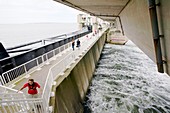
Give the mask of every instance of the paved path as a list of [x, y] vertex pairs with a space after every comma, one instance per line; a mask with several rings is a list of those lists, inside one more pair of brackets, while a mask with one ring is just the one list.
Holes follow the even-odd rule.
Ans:
[[[26, 83], [27, 83], [28, 79], [31, 78], [32, 78], [41, 85], [40, 91], [39, 89], [40, 94], [42, 94], [42, 90], [44, 86], [49, 70], [49, 69], [60, 61], [71, 52], [74, 52], [73, 54], [76, 54], [74, 55], [79, 56], [80, 53], [84, 51], [83, 50], [88, 48], [90, 45], [88, 44], [92, 44], [99, 36], [92, 36], [92, 32], [91, 34], [88, 34], [88, 38], [85, 36], [81, 38], [80, 37], [81, 45], [80, 49], [77, 48], [73, 51], [72, 48], [69, 48], [65, 50], [57, 55], [56, 54], [56, 58], [55, 60], [51, 60], [50, 63], [51, 64], [46, 65], [46, 64], [40, 68], [42, 69], [40, 70], [36, 70], [31, 73], [30, 72], [30, 77], [21, 79], [19, 82], [13, 84], [14, 86], [13, 88], [18, 90], [19, 89]], [[27, 89], [25, 89], [22, 91], [26, 94], [27, 93]], [[76, 42], [75, 40], [75, 44], [76, 46]]]

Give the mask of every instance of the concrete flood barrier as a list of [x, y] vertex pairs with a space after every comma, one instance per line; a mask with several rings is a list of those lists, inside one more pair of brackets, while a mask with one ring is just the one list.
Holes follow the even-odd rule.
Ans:
[[83, 109], [82, 102], [85, 96], [91, 81], [96, 66], [103, 48], [104, 44], [105, 44], [106, 36], [108, 30], [102, 34], [102, 35], [86, 52], [86, 53], [81, 56], [75, 63], [70, 66], [72, 67], [66, 70], [64, 75], [56, 79], [56, 83], [58, 83], [54, 86], [53, 87], [53, 92], [55, 92], [55, 96], [50, 98], [50, 106], [53, 106], [53, 112], [56, 113], [83, 113]]

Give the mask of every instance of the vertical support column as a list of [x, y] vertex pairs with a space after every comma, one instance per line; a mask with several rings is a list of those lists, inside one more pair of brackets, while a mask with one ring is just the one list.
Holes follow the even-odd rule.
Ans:
[[155, 52], [157, 65], [158, 71], [159, 72], [163, 73], [164, 72], [163, 65], [162, 55], [160, 41], [160, 37], [159, 33], [158, 22], [156, 8], [155, 0], [148, 0], [149, 8], [150, 17], [152, 30], [153, 37], [154, 43]]
[[120, 16], [118, 16], [118, 17], [120, 24], [123, 36], [124, 36], [124, 30], [122, 24], [122, 22]]
[[41, 44], [42, 42], [42, 45], [45, 45], [45, 40], [42, 40]]

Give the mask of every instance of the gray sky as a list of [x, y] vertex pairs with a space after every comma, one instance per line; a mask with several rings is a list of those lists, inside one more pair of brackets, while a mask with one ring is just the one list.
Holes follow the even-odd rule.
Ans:
[[81, 13], [81, 12], [64, 5], [58, 3], [51, 0], [0, 0], [0, 24], [17, 23], [31, 23], [50, 22], [54, 22], [69, 23], [73, 23], [77, 22], [77, 14]]

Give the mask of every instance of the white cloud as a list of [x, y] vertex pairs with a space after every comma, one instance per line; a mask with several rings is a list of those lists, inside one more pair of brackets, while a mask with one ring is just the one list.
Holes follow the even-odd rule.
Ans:
[[63, 23], [68, 22], [72, 23], [77, 21], [77, 14], [81, 13], [81, 12], [71, 8], [58, 3], [51, 0], [0, 0], [0, 24], [13, 23], [28, 23], [47, 22], [61, 22]]

